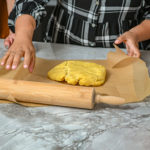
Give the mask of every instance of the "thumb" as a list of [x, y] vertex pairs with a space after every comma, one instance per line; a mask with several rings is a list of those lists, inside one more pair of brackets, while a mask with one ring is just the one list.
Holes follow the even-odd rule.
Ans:
[[11, 42], [9, 38], [6, 38], [4, 41], [4, 45], [6, 49], [9, 49], [11, 44]]
[[115, 44], [121, 44], [121, 43], [126, 41], [125, 37], [126, 36], [122, 35], [115, 40]]

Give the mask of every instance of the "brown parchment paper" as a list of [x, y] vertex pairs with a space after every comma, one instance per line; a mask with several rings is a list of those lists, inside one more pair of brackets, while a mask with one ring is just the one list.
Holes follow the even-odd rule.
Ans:
[[[90, 62], [94, 62], [105, 66], [107, 71], [107, 75], [105, 83], [101, 86], [97, 87], [95, 87], [96, 92], [102, 95], [118, 96], [121, 97], [125, 98], [126, 102], [125, 103], [142, 101], [146, 96], [150, 95], [150, 80], [147, 67], [146, 66], [145, 62], [138, 58], [129, 57], [122, 51], [116, 46], [115, 45], [116, 51], [114, 52], [109, 52], [107, 56], [107, 60], [87, 60]], [[66, 84], [64, 83], [57, 82], [55, 81], [49, 80], [47, 76], [47, 72], [53, 67], [58, 64], [62, 62], [64, 60], [47, 60], [39, 58], [37, 58], [35, 68], [32, 74], [22, 67], [22, 63], [20, 63], [19, 67], [15, 70], [12, 71], [8, 71], [1, 67], [0, 70], [0, 80], [7, 79], [20, 80], [24, 80], [34, 82], [42, 82], [54, 84]], [[19, 102], [19, 104], [21, 104], [27, 106], [43, 106], [45, 105], [37, 104], [26, 103]], [[0, 95], [0, 103], [10, 103], [9, 101], [5, 100], [2, 99], [2, 95]], [[13, 101], [15, 102], [13, 103], [18, 103], [18, 102]]]

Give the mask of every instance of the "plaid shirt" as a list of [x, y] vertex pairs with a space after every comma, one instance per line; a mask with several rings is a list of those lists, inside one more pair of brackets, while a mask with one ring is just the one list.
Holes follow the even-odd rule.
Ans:
[[[118, 36], [127, 31], [138, 24], [145, 19], [150, 19], [150, 0], [58, 0], [57, 5], [48, 22], [46, 35], [45, 40], [47, 41], [59, 43], [66, 43], [82, 45], [87, 46], [112, 47], [113, 47], [113, 43]], [[35, 18], [37, 26], [40, 24], [42, 17], [46, 15], [45, 7], [48, 0], [16, 0], [15, 6], [12, 11], [9, 17], [8, 24], [12, 31], [16, 30], [14, 27], [17, 17], [23, 14], [30, 14]], [[140, 48], [145, 49], [150, 49], [148, 46], [150, 42], [148, 41], [140, 43]]]

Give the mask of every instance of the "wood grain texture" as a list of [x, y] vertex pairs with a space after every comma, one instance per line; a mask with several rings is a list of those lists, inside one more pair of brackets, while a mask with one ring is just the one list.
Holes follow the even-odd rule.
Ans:
[[1, 79], [0, 82], [0, 91], [1, 99], [4, 99], [18, 103], [19, 101], [24, 102], [43, 104], [46, 104], [64, 106], [74, 107], [83, 108], [92, 109], [94, 105], [93, 100], [94, 89], [93, 88], [85, 87], [74, 86], [66, 85], [54, 84], [38, 82], [25, 81], [17, 80], [13, 80]]

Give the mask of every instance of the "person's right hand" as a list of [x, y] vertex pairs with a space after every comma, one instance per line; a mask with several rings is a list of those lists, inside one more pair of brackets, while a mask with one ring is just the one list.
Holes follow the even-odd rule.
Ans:
[[3, 57], [1, 61], [1, 65], [6, 67], [5, 68], [8, 70], [11, 69], [16, 69], [19, 64], [21, 58], [24, 57], [24, 68], [28, 68], [29, 72], [32, 72], [34, 68], [35, 62], [35, 49], [32, 43], [32, 41], [25, 38], [19, 37], [21, 38], [17, 38], [17, 37], [15, 38], [13, 40], [13, 37], [10, 41], [10, 38], [5, 41], [6, 44], [10, 43], [9, 44], [11, 45], [9, 45], [10, 47], [6, 53]]
[[10, 47], [13, 43], [15, 39], [15, 33], [14, 33], [10, 31], [9, 30], [9, 34], [4, 41], [4, 44], [5, 48], [9, 49]]

